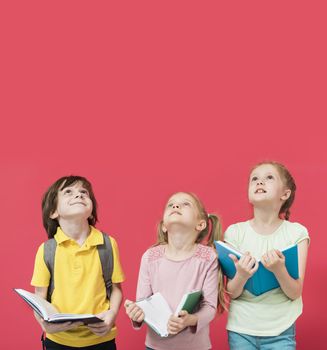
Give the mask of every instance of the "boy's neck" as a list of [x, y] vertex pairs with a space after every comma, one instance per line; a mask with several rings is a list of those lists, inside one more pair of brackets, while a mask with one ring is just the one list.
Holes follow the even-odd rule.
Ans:
[[67, 236], [74, 240], [81, 246], [85, 241], [89, 234], [91, 229], [87, 220], [86, 221], [74, 220], [68, 220], [61, 218], [59, 220], [59, 224], [61, 228]]

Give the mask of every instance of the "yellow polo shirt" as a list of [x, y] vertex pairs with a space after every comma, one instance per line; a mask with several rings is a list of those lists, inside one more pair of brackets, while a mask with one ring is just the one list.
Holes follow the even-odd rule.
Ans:
[[[95, 228], [91, 226], [91, 232], [81, 247], [72, 239], [68, 236], [58, 227], [57, 231], [54, 237], [57, 242], [54, 271], [54, 289], [51, 302], [61, 313], [92, 314], [96, 314], [110, 309], [110, 303], [107, 298], [105, 285], [102, 273], [101, 263], [96, 245], [103, 244], [103, 237], [101, 232]], [[117, 333], [116, 327], [113, 327], [107, 335], [100, 337], [91, 332], [86, 326], [81, 326], [73, 330], [51, 334], [47, 334], [47, 338], [55, 342], [63, 345], [79, 347], [94, 345], [114, 339]], [[44, 261], [44, 243], [39, 248], [35, 260], [34, 272], [31, 283], [34, 287], [49, 287], [50, 273]], [[114, 266], [113, 270], [112, 279], [112, 283], [120, 283], [124, 281], [125, 277], [120, 263], [118, 247], [116, 241], [110, 236], [112, 246]]]

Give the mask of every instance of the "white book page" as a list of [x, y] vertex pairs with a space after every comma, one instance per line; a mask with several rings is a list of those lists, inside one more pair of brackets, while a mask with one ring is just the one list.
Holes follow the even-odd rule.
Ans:
[[229, 244], [222, 241], [217, 241], [217, 243], [231, 251], [233, 253], [239, 256], [239, 255], [243, 256], [241, 255], [245, 255], [244, 254], [231, 246]]
[[154, 326], [162, 336], [167, 336], [168, 334], [167, 326], [169, 318], [173, 313], [170, 308], [167, 302], [160, 293], [155, 293], [150, 297], [140, 301], [136, 302], [136, 303], [143, 311], [145, 315], [145, 321], [149, 324]]
[[184, 294], [182, 298], [175, 311], [174, 315], [177, 316], [178, 316], [179, 312], [182, 310], [182, 306], [183, 307], [188, 295], [189, 294]]
[[52, 316], [58, 313], [58, 310], [50, 303], [40, 296], [33, 293], [31, 293], [22, 289], [16, 289], [16, 290], [31, 306], [35, 305], [37, 309], [41, 312], [44, 318], [47, 319]]

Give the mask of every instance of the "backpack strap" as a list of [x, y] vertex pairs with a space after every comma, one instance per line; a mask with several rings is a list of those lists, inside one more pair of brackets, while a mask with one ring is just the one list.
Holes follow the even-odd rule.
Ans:
[[97, 247], [101, 263], [103, 276], [105, 284], [108, 299], [110, 299], [111, 292], [112, 288], [112, 282], [113, 264], [114, 266], [113, 258], [113, 254], [112, 247], [110, 239], [108, 235], [102, 232], [103, 238], [104, 238], [104, 242], [102, 245], [98, 245]]
[[[104, 233], [102, 233], [104, 239], [104, 243], [97, 246], [98, 251], [101, 264], [104, 281], [105, 282], [106, 292], [109, 300], [111, 294], [112, 286], [113, 260], [113, 254], [112, 247], [110, 239], [108, 235]], [[54, 289], [54, 263], [57, 244], [56, 240], [53, 237], [44, 243], [44, 261], [50, 273], [50, 278], [47, 296], [47, 300], [51, 303], [51, 297], [53, 293]]]
[[50, 273], [50, 278], [47, 295], [47, 299], [50, 303], [51, 302], [51, 298], [54, 288], [54, 265], [55, 255], [57, 244], [56, 240], [53, 238], [51, 238], [44, 243], [44, 261]]

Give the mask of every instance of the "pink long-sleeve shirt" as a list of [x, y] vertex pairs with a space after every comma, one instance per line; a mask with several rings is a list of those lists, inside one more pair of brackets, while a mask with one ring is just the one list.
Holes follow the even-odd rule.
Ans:
[[167, 338], [163, 338], [158, 335], [149, 327], [148, 328], [146, 339], [146, 346], [158, 350], [206, 350], [211, 349], [211, 344], [209, 334], [209, 323], [215, 317], [217, 305], [218, 281], [218, 267], [217, 256], [214, 250], [210, 247], [198, 244], [194, 253], [191, 257], [181, 261], [176, 261], [168, 259], [165, 255], [165, 249], [166, 245], [160, 245], [150, 248], [143, 254], [140, 267], [137, 290], [137, 300], [148, 297], [157, 292], [160, 292], [169, 304], [171, 310], [175, 310], [183, 295], [187, 292], [195, 290], [202, 290], [203, 299], [200, 304], [200, 309], [195, 313], [198, 317], [198, 322], [196, 327], [188, 327], [178, 334]]

